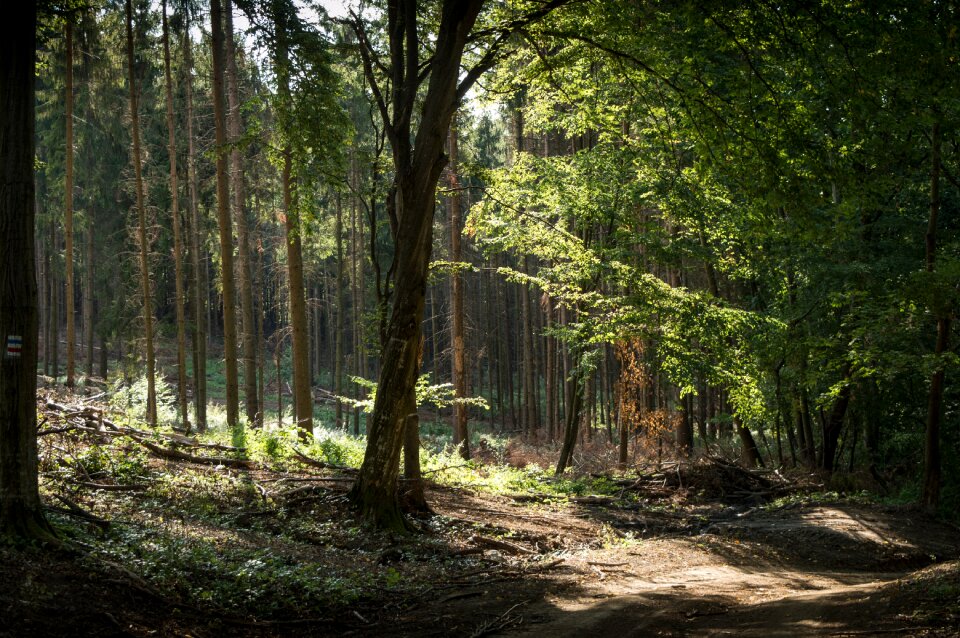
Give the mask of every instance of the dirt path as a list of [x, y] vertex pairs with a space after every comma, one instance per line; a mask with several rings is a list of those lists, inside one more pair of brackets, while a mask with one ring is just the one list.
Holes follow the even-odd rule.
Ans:
[[749, 636], [960, 635], [960, 630], [935, 623], [930, 627], [915, 615], [918, 594], [903, 586], [914, 574], [907, 569], [958, 556], [957, 531], [904, 511], [835, 506], [802, 508], [772, 513], [757, 512], [738, 519], [708, 524], [703, 534], [646, 541], [638, 548], [589, 551], [568, 560], [570, 570], [578, 574], [577, 586], [533, 604], [526, 613], [533, 622], [504, 635], [596, 636]]

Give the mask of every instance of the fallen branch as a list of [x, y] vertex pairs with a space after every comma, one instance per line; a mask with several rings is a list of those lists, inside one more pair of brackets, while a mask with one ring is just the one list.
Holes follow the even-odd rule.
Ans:
[[45, 506], [46, 509], [68, 515], [80, 518], [96, 525], [104, 531], [108, 530], [111, 524], [108, 520], [96, 516], [80, 507], [77, 503], [62, 495], [56, 494], [54, 496], [68, 507], [66, 509], [53, 506]]
[[105, 484], [89, 482], [75, 482], [76, 485], [96, 490], [109, 491], [142, 491], [149, 488], [149, 484]]
[[305, 464], [320, 469], [332, 469], [346, 473], [355, 473], [359, 472], [356, 468], [319, 461], [308, 456], [296, 447], [293, 450], [297, 458]]
[[248, 469], [252, 469], [256, 467], [256, 463], [250, 460], [225, 457], [211, 457], [191, 455], [177, 450], [162, 447], [147, 441], [141, 440], [140, 443], [145, 447], [159, 456], [170, 459], [208, 465], [221, 466]]
[[467, 540], [479, 546], [484, 546], [491, 549], [495, 549], [514, 554], [535, 555], [535, 551], [507, 541], [474, 535]]

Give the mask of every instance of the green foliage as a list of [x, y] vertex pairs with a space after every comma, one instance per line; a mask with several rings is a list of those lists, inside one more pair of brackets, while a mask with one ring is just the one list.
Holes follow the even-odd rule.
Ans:
[[[138, 423], [146, 421], [147, 393], [147, 379], [145, 375], [137, 377], [132, 383], [126, 383], [122, 378], [114, 381], [110, 397], [110, 403], [111, 407], [125, 414], [127, 418]], [[179, 416], [176, 405], [176, 397], [174, 391], [165, 380], [162, 375], [158, 373], [155, 384], [157, 407], [157, 425], [173, 425], [179, 423]]]
[[[485, 409], [489, 409], [489, 404], [483, 396], [469, 397], [456, 397], [452, 383], [430, 384], [431, 373], [427, 372], [418, 377], [415, 390], [417, 405], [430, 404], [437, 408], [443, 408], [459, 404]], [[377, 382], [354, 376], [349, 378], [359, 386], [367, 390], [367, 397], [359, 400], [346, 397], [337, 397], [342, 402], [360, 408], [366, 413], [373, 412], [376, 396]]]

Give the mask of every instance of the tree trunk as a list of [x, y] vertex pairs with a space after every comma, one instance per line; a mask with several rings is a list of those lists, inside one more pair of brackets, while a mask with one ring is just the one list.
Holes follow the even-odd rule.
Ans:
[[749, 429], [738, 417], [734, 417], [734, 425], [741, 442], [743, 459], [749, 467], [764, 467], [763, 461], [755, 441]]
[[85, 368], [87, 377], [93, 376], [94, 342], [94, 308], [95, 304], [93, 291], [94, 285], [94, 234], [93, 213], [90, 209], [87, 216], [86, 225], [85, 273], [83, 285], [83, 310], [84, 342], [86, 345]]
[[[923, 485], [920, 504], [927, 510], [933, 512], [938, 508], [940, 499], [941, 465], [940, 436], [945, 375], [945, 363], [939, 361], [930, 381], [925, 429], [925, 443]], [[931, 158], [930, 210], [925, 240], [926, 252], [925, 256], [926, 270], [933, 274], [935, 267], [938, 217], [941, 203], [940, 187], [941, 159], [941, 135], [939, 119], [933, 124], [932, 133]], [[938, 360], [948, 351], [951, 319], [948, 311], [941, 308], [934, 308], [937, 319], [937, 336], [934, 354]]]
[[65, 199], [65, 215], [64, 222], [65, 244], [66, 322], [67, 346], [66, 359], [66, 387], [73, 387], [75, 380], [75, 320], [74, 249], [73, 197], [74, 193], [73, 172], [73, 113], [74, 109], [73, 82], [73, 28], [72, 19], [68, 17], [65, 28], [66, 32], [66, 58], [65, 62], [66, 80], [65, 118], [66, 122], [65, 177], [64, 187]]
[[[349, 495], [364, 517], [383, 527], [401, 530], [406, 528], [397, 500], [397, 475], [406, 419], [406, 407], [415, 402], [414, 390], [419, 368], [418, 354], [421, 334], [428, 266], [431, 252], [437, 183], [445, 164], [443, 148], [459, 95], [470, 83], [458, 85], [461, 60], [468, 35], [480, 11], [482, 0], [445, 1], [442, 6], [426, 92], [420, 105], [417, 130], [414, 135], [411, 125], [420, 82], [419, 42], [416, 1], [406, 0], [389, 4], [388, 27], [396, 83], [390, 92], [392, 109], [381, 99], [379, 103], [392, 148], [395, 173], [395, 222], [394, 226], [396, 287], [382, 354], [377, 396], [369, 425], [368, 443], [363, 464]], [[377, 86], [368, 50], [362, 49], [368, 81]]]
[[563, 443], [555, 472], [555, 476], [560, 476], [570, 464], [579, 429], [581, 408], [584, 394], [584, 384], [578, 372], [574, 371], [568, 383], [571, 386], [567, 393], [571, 398], [566, 415]]
[[821, 460], [821, 468], [827, 472], [834, 471], [838, 442], [852, 393], [852, 383], [850, 382], [851, 368], [849, 363], [844, 372], [844, 385], [838, 396], [823, 427], [823, 438]]
[[334, 365], [334, 377], [333, 388], [336, 399], [335, 408], [335, 427], [346, 429], [346, 425], [343, 421], [343, 406], [340, 398], [343, 394], [343, 340], [345, 307], [344, 290], [344, 277], [345, 273], [343, 243], [343, 215], [341, 194], [337, 191], [335, 206], [335, 237], [337, 257], [335, 291], [336, 301], [335, 330], [334, 338], [335, 342]]
[[175, 272], [175, 305], [177, 340], [177, 369], [178, 383], [177, 394], [181, 423], [189, 432], [190, 426], [187, 395], [186, 353], [186, 328], [184, 283], [182, 257], [184, 250], [180, 221], [176, 137], [173, 102], [168, 21], [166, 11], [166, 0], [161, 1], [164, 66], [166, 114], [166, 121], [168, 134], [169, 182], [171, 198], [171, 218], [174, 242], [173, 248]]
[[253, 427], [262, 427], [262, 417], [257, 394], [256, 357], [256, 333], [248, 226], [244, 203], [244, 181], [241, 152], [237, 145], [242, 135], [237, 63], [233, 29], [232, 0], [225, 0], [225, 74], [228, 109], [226, 116], [230, 142], [233, 146], [230, 153], [230, 164], [232, 195], [232, 206], [237, 232], [237, 253], [238, 283], [240, 291], [242, 338], [242, 354], [244, 374], [244, 394], [247, 423]]
[[0, 224], [5, 239], [0, 244], [0, 337], [3, 341], [0, 362], [0, 537], [22, 540], [53, 540], [53, 532], [44, 517], [38, 489], [36, 427], [36, 396], [38, 340], [38, 313], [36, 276], [34, 267], [35, 197], [34, 174], [35, 144], [34, 137], [36, 22], [36, 3], [24, 2], [7, 8], [0, 30], [0, 117]]
[[201, 432], [206, 431], [206, 360], [207, 332], [206, 328], [207, 314], [206, 308], [207, 292], [203, 285], [204, 272], [201, 268], [205, 261], [201, 259], [200, 239], [201, 231], [198, 207], [198, 182], [196, 172], [196, 157], [193, 131], [192, 52], [189, 19], [186, 15], [186, 20], [183, 37], [185, 75], [185, 88], [187, 135], [188, 182], [189, 198], [190, 253], [192, 276], [191, 297], [193, 324], [194, 410], [197, 430]]
[[216, 147], [216, 175], [217, 213], [221, 252], [221, 277], [223, 308], [223, 330], [226, 407], [228, 425], [236, 434], [241, 426], [239, 419], [239, 398], [237, 356], [236, 313], [233, 242], [229, 195], [229, 180], [227, 162], [227, 134], [225, 120], [224, 89], [224, 34], [221, 0], [210, 0], [212, 45], [212, 84]]
[[131, 0], [126, 0], [127, 57], [129, 76], [129, 98], [133, 144], [133, 159], [135, 179], [138, 226], [139, 260], [143, 307], [144, 335], [146, 356], [147, 394], [147, 421], [152, 427], [157, 425], [155, 377], [155, 357], [154, 350], [152, 296], [150, 277], [149, 248], [146, 224], [146, 215], [141, 160], [141, 149], [138, 107], [138, 94], [134, 66], [133, 21]]
[[403, 447], [404, 463], [404, 482], [400, 499], [404, 509], [408, 511], [425, 512], [431, 511], [426, 501], [419, 456], [420, 449], [419, 426], [419, 418], [416, 403], [408, 403], [406, 421], [404, 427], [404, 443]]
[[[461, 239], [461, 203], [459, 190], [458, 165], [458, 135], [456, 115], [450, 124], [449, 139], [449, 171], [451, 195], [449, 199], [450, 219], [450, 259], [454, 266], [451, 275], [452, 328], [452, 366], [454, 391], [457, 399], [465, 399], [467, 395], [465, 372], [464, 313], [463, 286], [460, 264], [462, 260]], [[456, 403], [454, 407], [453, 443], [457, 448], [462, 458], [470, 459], [469, 437], [467, 421], [467, 406], [463, 403]]]
[[[301, 240], [301, 228], [299, 212], [293, 199], [291, 146], [287, 142], [283, 150], [282, 182], [288, 274], [289, 303], [292, 338], [294, 401], [296, 424], [302, 438], [313, 437], [313, 404], [309, 371], [309, 347]], [[282, 100], [289, 104], [290, 96], [285, 18], [278, 12], [276, 16], [277, 34], [277, 68], [279, 91]]]

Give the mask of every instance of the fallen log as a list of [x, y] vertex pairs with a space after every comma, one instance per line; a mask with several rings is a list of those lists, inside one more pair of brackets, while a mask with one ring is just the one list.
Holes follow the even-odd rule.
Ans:
[[145, 440], [141, 440], [140, 443], [149, 450], [164, 458], [183, 461], [200, 464], [248, 469], [252, 469], [256, 467], [256, 463], [250, 460], [225, 457], [216, 457], [198, 456], [189, 454], [169, 448], [165, 448]]
[[302, 461], [304, 464], [321, 469], [331, 469], [346, 473], [355, 473], [359, 472], [356, 468], [319, 461], [308, 456], [297, 448], [294, 448], [294, 453], [298, 459]]
[[79, 482], [79, 481], [74, 484], [91, 489], [105, 491], [143, 491], [149, 488], [149, 484], [105, 484], [89, 482]]

